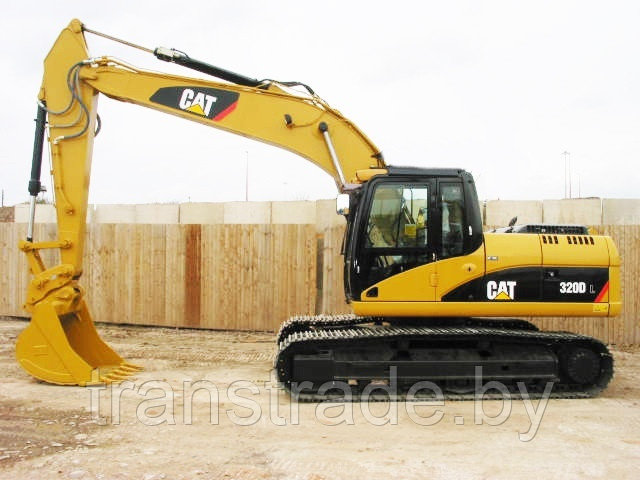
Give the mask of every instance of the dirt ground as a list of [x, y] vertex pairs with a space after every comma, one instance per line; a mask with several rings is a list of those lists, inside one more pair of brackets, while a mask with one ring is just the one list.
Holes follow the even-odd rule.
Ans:
[[99, 325], [100, 334], [125, 358], [146, 368], [129, 381], [107, 389], [52, 386], [33, 380], [15, 363], [13, 350], [16, 337], [27, 322], [0, 317], [0, 478], [141, 479], [290, 479], [311, 480], [353, 478], [380, 479], [402, 478], [465, 479], [504, 478], [637, 478], [640, 461], [640, 349], [614, 349], [616, 374], [611, 385], [599, 398], [587, 400], [549, 400], [547, 404], [519, 401], [447, 402], [442, 405], [391, 403], [332, 405], [298, 404], [276, 388], [270, 373], [274, 354], [274, 336], [269, 334], [126, 327]]

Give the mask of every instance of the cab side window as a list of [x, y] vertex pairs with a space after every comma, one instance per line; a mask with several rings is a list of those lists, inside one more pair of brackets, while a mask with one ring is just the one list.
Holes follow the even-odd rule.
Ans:
[[462, 185], [458, 183], [440, 183], [440, 198], [442, 222], [442, 240], [441, 245], [440, 258], [446, 258], [463, 255], [464, 251], [464, 227], [465, 223], [464, 214], [464, 199]]
[[391, 276], [432, 261], [429, 246], [429, 185], [413, 185], [383, 184], [378, 186], [375, 191], [366, 227], [364, 239], [364, 270], [362, 274], [364, 286], [369, 286]]
[[427, 233], [429, 192], [427, 186], [381, 185], [376, 189], [367, 225], [366, 246], [370, 248], [400, 248], [423, 247], [427, 245], [428, 239]]

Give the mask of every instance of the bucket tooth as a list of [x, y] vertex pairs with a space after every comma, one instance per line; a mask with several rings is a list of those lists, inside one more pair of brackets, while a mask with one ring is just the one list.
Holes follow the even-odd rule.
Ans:
[[101, 373], [100, 378], [101, 382], [106, 384], [118, 382], [125, 380], [131, 377], [131, 373], [125, 373], [114, 370], [102, 375]]
[[143, 371], [144, 369], [144, 367], [133, 364], [127, 362], [123, 362], [121, 365], [122, 368], [127, 368], [132, 370], [133, 371]]
[[141, 369], [137, 369], [131, 368], [127, 366], [121, 365], [119, 368], [119, 370], [128, 374], [133, 374], [138, 372], [142, 370]]
[[129, 369], [122, 364], [120, 365], [116, 365], [109, 369], [104, 369], [101, 377], [111, 382], [119, 381], [128, 379], [133, 375], [139, 371]]

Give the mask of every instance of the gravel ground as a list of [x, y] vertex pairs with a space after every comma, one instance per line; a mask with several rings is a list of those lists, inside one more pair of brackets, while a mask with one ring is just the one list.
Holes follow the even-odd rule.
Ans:
[[503, 478], [637, 478], [640, 457], [640, 348], [613, 348], [617, 372], [611, 385], [599, 398], [587, 400], [551, 400], [547, 403], [515, 401], [447, 402], [442, 406], [394, 403], [323, 405], [293, 403], [271, 380], [275, 336], [261, 333], [200, 331], [99, 325], [102, 337], [127, 359], [146, 368], [128, 382], [106, 389], [52, 386], [34, 380], [18, 367], [12, 355], [16, 336], [27, 324], [23, 321], [0, 317], [0, 371], [4, 372], [0, 388], [0, 478], [141, 479], [294, 479], [309, 480], [353, 478], [381, 479], [400, 478], [464, 479]]

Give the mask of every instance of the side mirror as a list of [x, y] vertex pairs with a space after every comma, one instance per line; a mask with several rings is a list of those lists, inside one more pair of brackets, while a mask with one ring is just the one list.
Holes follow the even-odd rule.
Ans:
[[342, 215], [348, 215], [350, 210], [349, 208], [350, 204], [350, 198], [349, 194], [339, 194], [336, 199], [336, 210], [337, 214]]

